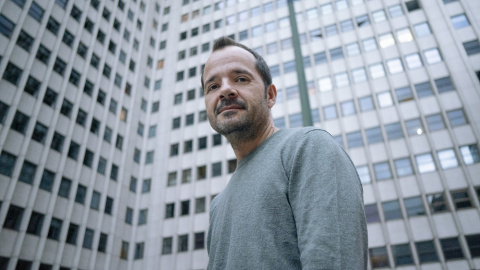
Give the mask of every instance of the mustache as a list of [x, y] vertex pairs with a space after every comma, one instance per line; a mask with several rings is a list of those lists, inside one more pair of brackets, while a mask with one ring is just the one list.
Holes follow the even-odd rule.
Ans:
[[215, 115], [217, 115], [219, 114], [221, 109], [225, 107], [235, 105], [240, 107], [244, 109], [247, 109], [247, 105], [244, 101], [238, 100], [222, 100], [220, 104], [216, 107], [215, 111]]

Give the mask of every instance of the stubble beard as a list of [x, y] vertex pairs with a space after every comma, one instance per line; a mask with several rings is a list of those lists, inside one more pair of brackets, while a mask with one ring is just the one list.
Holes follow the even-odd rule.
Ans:
[[[261, 110], [252, 112], [248, 110], [248, 106], [243, 111], [223, 112], [222, 115], [214, 115], [212, 120], [210, 116], [209, 119], [212, 128], [220, 134], [224, 135], [227, 139], [232, 144], [250, 141], [256, 138], [262, 125], [266, 125], [268, 120], [269, 111], [265, 100], [262, 100], [260, 106]], [[224, 119], [219, 120], [219, 116]]]

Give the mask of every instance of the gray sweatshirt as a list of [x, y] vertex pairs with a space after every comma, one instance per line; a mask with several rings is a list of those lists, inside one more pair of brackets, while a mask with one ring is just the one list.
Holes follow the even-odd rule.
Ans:
[[353, 164], [341, 146], [326, 131], [310, 127], [308, 128], [280, 130], [271, 136], [239, 162], [236, 170], [226, 188], [212, 201], [210, 213], [210, 225], [207, 241], [209, 256], [208, 269], [367, 269], [367, 233], [361, 184]]

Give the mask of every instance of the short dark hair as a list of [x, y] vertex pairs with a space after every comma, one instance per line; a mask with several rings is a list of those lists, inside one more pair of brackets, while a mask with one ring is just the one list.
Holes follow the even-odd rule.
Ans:
[[[271, 75], [270, 70], [263, 57], [251, 49], [244, 45], [235, 41], [228, 37], [224, 36], [215, 40], [212, 51], [212, 53], [225, 47], [230, 46], [236, 46], [241, 48], [251, 53], [255, 57], [256, 61], [255, 65], [258, 72], [259, 72], [264, 84], [265, 90], [267, 89], [270, 84], [272, 84], [272, 79]], [[204, 88], [204, 84], [203, 79], [204, 71], [202, 68], [201, 79], [202, 89]]]

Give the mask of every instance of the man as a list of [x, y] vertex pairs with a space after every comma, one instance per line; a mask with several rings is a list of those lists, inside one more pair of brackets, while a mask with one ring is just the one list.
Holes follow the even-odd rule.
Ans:
[[213, 51], [206, 64], [202, 76], [202, 84], [205, 94], [206, 111], [212, 128], [227, 138], [230, 142], [238, 161], [237, 168], [226, 188], [212, 201], [210, 213], [210, 225], [207, 241], [209, 260], [208, 269], [361, 269], [367, 268], [367, 236], [361, 184], [355, 169], [349, 157], [327, 132], [314, 127], [280, 130], [275, 127], [270, 112], [275, 103], [277, 93], [268, 68], [262, 57], [250, 49], [226, 37], [215, 40]]

